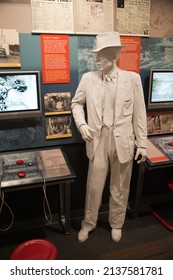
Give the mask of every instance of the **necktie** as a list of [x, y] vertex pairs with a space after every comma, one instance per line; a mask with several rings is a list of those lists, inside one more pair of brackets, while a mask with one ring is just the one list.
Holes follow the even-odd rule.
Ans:
[[105, 78], [105, 82], [104, 99], [104, 105], [103, 118], [103, 122], [109, 129], [112, 126], [113, 122], [114, 102], [112, 102], [112, 98], [111, 97], [112, 91], [111, 87], [113, 82], [110, 76], [106, 76]]

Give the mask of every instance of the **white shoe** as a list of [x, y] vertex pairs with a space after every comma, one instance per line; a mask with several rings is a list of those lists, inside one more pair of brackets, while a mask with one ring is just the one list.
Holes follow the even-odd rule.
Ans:
[[111, 234], [112, 240], [115, 242], [119, 242], [122, 236], [122, 230], [120, 229], [112, 229]]
[[78, 241], [81, 243], [87, 240], [89, 235], [89, 232], [82, 229], [81, 229], [78, 234]]

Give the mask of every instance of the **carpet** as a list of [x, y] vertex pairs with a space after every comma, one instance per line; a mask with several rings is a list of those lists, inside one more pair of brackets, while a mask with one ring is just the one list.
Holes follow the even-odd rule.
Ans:
[[128, 248], [122, 249], [117, 250], [109, 253], [103, 254], [99, 256], [99, 259], [110, 260], [138, 260], [173, 260], [173, 237], [165, 237], [164, 239], [156, 240], [151, 242], [143, 243], [139, 245], [132, 246]]

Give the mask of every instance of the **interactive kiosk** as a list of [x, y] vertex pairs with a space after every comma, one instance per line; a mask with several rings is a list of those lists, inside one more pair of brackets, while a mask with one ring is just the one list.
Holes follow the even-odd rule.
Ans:
[[58, 147], [53, 149], [46, 149], [27, 151], [23, 151], [4, 153], [0, 153], [0, 185], [1, 203], [3, 203], [3, 192], [21, 190], [25, 189], [30, 188], [42, 187], [44, 192], [46, 198], [46, 187], [53, 185], [57, 186], [59, 189], [60, 218], [60, 219], [66, 234], [69, 234], [70, 228], [70, 188], [76, 177], [72, 168], [66, 156], [61, 147]]
[[[134, 217], [139, 217], [139, 213], [142, 195], [144, 177], [146, 169], [149, 170], [164, 168], [173, 167], [173, 109], [173, 89], [173, 69], [151, 69], [150, 71], [149, 94], [148, 98], [147, 117], [148, 136], [147, 145], [147, 157], [146, 161], [139, 166], [139, 170], [137, 182], [137, 187], [134, 205]], [[163, 219], [156, 213], [155, 217], [161, 222], [165, 225]]]

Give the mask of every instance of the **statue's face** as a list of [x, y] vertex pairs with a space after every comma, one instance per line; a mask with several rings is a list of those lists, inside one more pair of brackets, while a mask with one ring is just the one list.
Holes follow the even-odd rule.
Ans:
[[108, 54], [107, 52], [107, 54], [101, 51], [97, 53], [96, 56], [96, 63], [98, 70], [103, 71], [105, 74], [109, 72], [113, 69], [114, 63], [113, 57], [112, 59]]
[[[110, 73], [114, 67], [116, 60], [116, 56], [119, 55], [119, 53], [116, 54], [115, 48], [106, 48], [100, 51], [96, 54], [96, 62], [98, 70], [102, 71], [106, 74]], [[116, 51], [118, 52], [118, 50]]]

